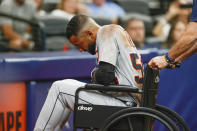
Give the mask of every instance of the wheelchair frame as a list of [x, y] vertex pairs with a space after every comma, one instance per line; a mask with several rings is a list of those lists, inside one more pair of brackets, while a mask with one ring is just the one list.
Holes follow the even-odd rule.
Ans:
[[[125, 127], [124, 123], [128, 123], [126, 130], [135, 131], [136, 126], [132, 124], [132, 117], [135, 119], [139, 119], [139, 121], [143, 121], [143, 126], [141, 131], [152, 131], [153, 127], [154, 121], [157, 120], [162, 123], [165, 127], [171, 131], [190, 131], [190, 130], [186, 123], [177, 113], [166, 107], [156, 104], [156, 101], [158, 92], [159, 74], [159, 70], [150, 68], [147, 66], [145, 73], [144, 81], [142, 89], [135, 88], [135, 87], [120, 85], [114, 85], [106, 86], [98, 84], [87, 84], [83, 87], [78, 88], [75, 94], [74, 118], [74, 126], [73, 130], [75, 131], [79, 128], [83, 128], [91, 130], [98, 130], [103, 131], [114, 130], [110, 128], [115, 124], [120, 123], [117, 127], [118, 131]], [[80, 91], [100, 91], [121, 92], [138, 93], [142, 95], [141, 107], [128, 107], [106, 106], [100, 105], [80, 104], [78, 103], [79, 95]], [[90, 120], [83, 120], [89, 117]], [[83, 106], [83, 110], [79, 109]], [[121, 123], [123, 120], [127, 120], [125, 121]], [[139, 131], [139, 129], [136, 130]]]

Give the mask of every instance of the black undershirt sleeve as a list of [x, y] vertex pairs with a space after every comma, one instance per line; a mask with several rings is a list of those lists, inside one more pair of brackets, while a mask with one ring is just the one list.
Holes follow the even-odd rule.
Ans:
[[116, 84], [116, 79], [115, 74], [114, 70], [115, 72], [115, 66], [111, 64], [106, 62], [100, 61], [99, 64], [98, 69], [96, 70], [94, 75], [96, 83], [105, 85]]

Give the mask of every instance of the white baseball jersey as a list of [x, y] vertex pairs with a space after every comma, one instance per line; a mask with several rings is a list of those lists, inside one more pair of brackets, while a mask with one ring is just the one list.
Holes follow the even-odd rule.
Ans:
[[111, 25], [107, 25], [100, 28], [97, 35], [96, 47], [97, 59], [99, 63], [101, 61], [109, 63], [115, 66], [115, 75], [120, 85], [130, 85], [134, 87], [139, 87], [142, 85], [143, 75], [143, 66], [141, 61], [141, 57], [138, 52], [134, 44], [128, 34], [121, 26], [112, 24]]

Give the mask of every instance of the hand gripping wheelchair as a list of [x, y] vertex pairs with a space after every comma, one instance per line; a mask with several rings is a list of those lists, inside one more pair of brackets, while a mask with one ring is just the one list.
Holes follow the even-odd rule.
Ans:
[[[75, 131], [79, 128], [90, 131], [98, 131], [96, 130], [103, 131], [153, 131], [153, 125], [155, 121], [162, 125], [166, 129], [170, 131], [191, 131], [183, 119], [175, 112], [166, 107], [156, 104], [157, 95], [158, 91], [158, 85], [160, 77], [159, 76], [159, 70], [150, 68], [149, 69], [148, 65], [145, 71], [145, 75], [142, 89], [127, 86], [127, 87], [119, 85], [113, 85], [107, 86], [96, 84], [86, 84], [85, 87], [82, 87], [77, 90], [75, 95], [74, 118], [74, 126], [73, 130]], [[79, 93], [81, 91], [89, 91], [92, 90], [102, 91], [109, 92], [107, 91], [113, 92], [122, 92], [137, 93], [141, 94], [142, 98], [140, 107], [125, 107], [100, 105], [80, 104], [78, 103]]]

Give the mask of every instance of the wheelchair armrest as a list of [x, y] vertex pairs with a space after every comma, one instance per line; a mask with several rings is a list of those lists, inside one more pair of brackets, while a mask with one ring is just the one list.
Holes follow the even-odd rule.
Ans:
[[126, 92], [137, 93], [141, 93], [141, 90], [136, 87], [134, 87], [127, 85], [109, 85], [107, 86], [99, 84], [86, 84], [84, 90], [95, 90], [104, 91], [119, 92]]

